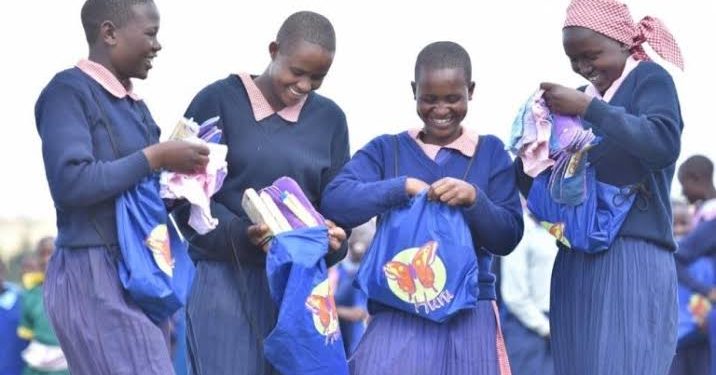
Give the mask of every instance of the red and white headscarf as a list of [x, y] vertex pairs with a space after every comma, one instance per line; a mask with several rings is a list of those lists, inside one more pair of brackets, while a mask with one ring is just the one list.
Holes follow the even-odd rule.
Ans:
[[641, 45], [646, 41], [658, 55], [683, 70], [684, 66], [683, 58], [680, 49], [673, 36], [659, 19], [647, 16], [635, 24], [631, 15], [626, 5], [614, 0], [573, 0], [568, 7], [564, 27], [575, 26], [587, 28], [632, 47], [631, 51], [634, 57], [639, 60], [648, 60], [649, 58]]

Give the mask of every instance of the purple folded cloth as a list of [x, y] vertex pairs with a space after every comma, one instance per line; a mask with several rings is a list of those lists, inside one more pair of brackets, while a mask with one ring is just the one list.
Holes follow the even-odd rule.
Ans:
[[324, 225], [325, 219], [315, 209], [295, 180], [289, 177], [281, 177], [273, 182], [271, 186], [265, 187], [262, 191], [266, 192], [272, 199], [279, 209], [282, 214], [287, 220], [293, 229], [305, 228], [307, 225], [294, 214], [284, 203], [284, 198], [288, 192], [295, 197], [298, 202], [319, 225]]

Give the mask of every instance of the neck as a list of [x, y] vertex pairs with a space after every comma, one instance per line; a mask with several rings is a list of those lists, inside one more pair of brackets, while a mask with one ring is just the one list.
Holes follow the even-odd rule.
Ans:
[[704, 201], [707, 201], [716, 198], [716, 189], [714, 186], [710, 186], [710, 188], [709, 188], [704, 196]]
[[424, 130], [420, 132], [419, 137], [424, 143], [429, 144], [440, 146], [445, 146], [450, 144], [456, 140], [461, 136], [463, 131], [462, 127], [460, 127], [459, 131], [452, 135], [446, 138], [441, 139], [433, 137], [429, 133]]
[[101, 65], [111, 72], [127, 90], [130, 88], [130, 79], [127, 77], [122, 77], [118, 72], [113, 66], [106, 51], [95, 48], [91, 48], [89, 54], [88, 59], [91, 61]]
[[255, 84], [259, 89], [267, 101], [274, 111], [279, 111], [285, 107], [285, 106], [275, 94], [274, 94], [271, 81], [271, 78], [268, 72], [268, 67], [267, 70], [259, 76], [254, 79]]

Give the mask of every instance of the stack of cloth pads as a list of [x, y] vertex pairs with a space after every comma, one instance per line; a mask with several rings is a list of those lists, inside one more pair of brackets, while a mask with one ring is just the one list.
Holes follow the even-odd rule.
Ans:
[[586, 185], [587, 151], [599, 142], [599, 138], [594, 135], [590, 129], [584, 129], [578, 117], [560, 115], [551, 113], [542, 97], [543, 91], [539, 90], [521, 107], [513, 123], [508, 149], [522, 159], [525, 174], [534, 178], [551, 168], [548, 187], [551, 195], [555, 202], [575, 206], [583, 202], [587, 194]]

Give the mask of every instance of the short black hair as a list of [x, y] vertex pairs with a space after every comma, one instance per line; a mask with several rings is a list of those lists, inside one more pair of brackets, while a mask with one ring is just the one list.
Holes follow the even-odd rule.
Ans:
[[421, 69], [462, 69], [468, 83], [472, 82], [471, 74], [472, 70], [471, 61], [469, 54], [464, 48], [455, 42], [447, 41], [439, 41], [429, 44], [420, 51], [416, 60], [415, 69], [415, 80], [417, 81]]
[[291, 15], [284, 21], [277, 34], [276, 41], [279, 45], [279, 50], [287, 47], [290, 49], [284, 49], [284, 52], [289, 51], [294, 44], [302, 40], [310, 43], [317, 44], [329, 52], [335, 52], [336, 45], [335, 32], [332, 24], [326, 17], [317, 13], [309, 11], [299, 11]]
[[116, 27], [120, 27], [126, 24], [133, 16], [132, 7], [138, 4], [153, 3], [153, 0], [86, 0], [81, 10], [81, 19], [85, 34], [88, 43], [92, 44], [96, 42], [102, 23], [106, 21], [111, 21]]
[[700, 177], [707, 181], [713, 181], [714, 164], [708, 157], [701, 155], [693, 155], [684, 161], [679, 168], [679, 175], [688, 174], [694, 176]]

